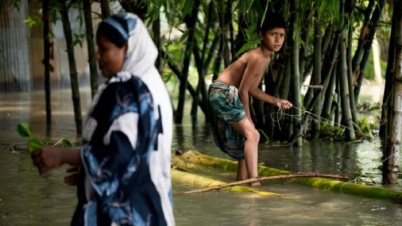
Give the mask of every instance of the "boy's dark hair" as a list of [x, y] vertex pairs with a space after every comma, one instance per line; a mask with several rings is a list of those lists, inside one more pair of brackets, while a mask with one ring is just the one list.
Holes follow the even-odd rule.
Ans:
[[281, 14], [280, 14], [273, 12], [267, 12], [265, 16], [264, 21], [260, 21], [263, 19], [261, 17], [260, 20], [259, 18], [257, 28], [258, 26], [258, 32], [260, 32], [264, 34], [267, 31], [276, 28], [284, 28], [286, 31], [287, 25]]

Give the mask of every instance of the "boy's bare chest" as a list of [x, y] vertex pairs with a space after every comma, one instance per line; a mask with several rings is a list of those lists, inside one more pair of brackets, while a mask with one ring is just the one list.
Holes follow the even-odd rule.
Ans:
[[268, 67], [269, 63], [269, 61], [267, 62], [268, 61], [263, 61], [258, 65], [260, 65], [258, 69], [258, 74], [255, 76], [260, 77], [266, 72], [266, 71]]

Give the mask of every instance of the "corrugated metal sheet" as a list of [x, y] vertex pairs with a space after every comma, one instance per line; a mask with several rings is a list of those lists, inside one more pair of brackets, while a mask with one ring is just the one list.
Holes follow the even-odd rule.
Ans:
[[28, 15], [28, 5], [27, 1], [20, 1], [19, 5], [19, 9], [6, 5], [0, 8], [0, 92], [29, 91], [31, 90], [31, 83], [28, 40], [29, 36], [28, 27], [24, 22]]
[[[43, 87], [44, 73], [44, 66], [42, 62], [44, 58], [43, 24], [33, 26], [30, 30], [30, 34], [29, 45], [30, 56], [31, 74], [33, 82], [33, 89], [38, 89]], [[36, 17], [41, 19], [40, 11], [43, 5], [38, 1], [29, 1], [28, 11], [31, 17]]]

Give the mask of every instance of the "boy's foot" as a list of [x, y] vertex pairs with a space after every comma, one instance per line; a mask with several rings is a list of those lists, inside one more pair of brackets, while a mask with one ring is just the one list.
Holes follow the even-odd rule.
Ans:
[[260, 182], [257, 181], [257, 182], [250, 183], [251, 188], [252, 187], [256, 187], [261, 186]]

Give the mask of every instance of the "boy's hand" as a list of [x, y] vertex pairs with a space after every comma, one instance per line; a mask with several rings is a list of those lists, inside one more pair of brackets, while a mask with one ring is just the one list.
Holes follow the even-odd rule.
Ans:
[[46, 172], [50, 169], [56, 167], [57, 167], [63, 164], [62, 157], [63, 159], [63, 152], [60, 148], [51, 146], [49, 146], [33, 152], [31, 155], [32, 160], [34, 165], [38, 168], [40, 174], [42, 174]]
[[286, 100], [280, 99], [276, 102], [275, 106], [276, 105], [279, 108], [283, 110], [290, 109], [293, 105], [293, 104]]

